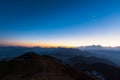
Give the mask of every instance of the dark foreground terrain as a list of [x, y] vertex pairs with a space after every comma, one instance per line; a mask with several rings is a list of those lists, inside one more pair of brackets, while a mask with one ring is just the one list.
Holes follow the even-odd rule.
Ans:
[[79, 71], [76, 70], [71, 67], [70, 66], [63, 63], [62, 63], [56, 59], [52, 57], [48, 56], [41, 56], [37, 54], [33, 53], [28, 53], [24, 54], [20, 56], [10, 60], [6, 61], [0, 61], [0, 80], [97, 80], [96, 78], [92, 76], [88, 73], [86, 73]]

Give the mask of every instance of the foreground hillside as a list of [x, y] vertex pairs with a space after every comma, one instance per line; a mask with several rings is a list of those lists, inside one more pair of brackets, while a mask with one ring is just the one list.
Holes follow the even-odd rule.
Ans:
[[1, 61], [0, 64], [0, 80], [97, 80], [97, 79], [86, 73], [85, 73], [78, 71], [77, 71], [68, 65], [64, 64], [60, 62], [56, 59], [48, 56], [41, 56], [34, 53], [27, 53], [8, 61]]

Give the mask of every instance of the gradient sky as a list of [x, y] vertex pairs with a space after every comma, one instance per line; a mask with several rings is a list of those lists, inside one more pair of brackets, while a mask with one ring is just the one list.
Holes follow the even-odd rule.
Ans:
[[75, 46], [99, 44], [105, 46], [120, 46], [120, 0], [0, 0], [0, 45], [4, 45], [25, 46], [71, 46]]

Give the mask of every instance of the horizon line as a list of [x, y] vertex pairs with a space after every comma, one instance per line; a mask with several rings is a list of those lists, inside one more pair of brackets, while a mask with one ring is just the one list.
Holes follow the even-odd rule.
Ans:
[[110, 46], [105, 46], [97, 44], [92, 44], [94, 45], [86, 45], [74, 46], [38, 46], [40, 45], [36, 46], [38, 45], [34, 46], [30, 46], [20, 45], [0, 45], [0, 47], [31, 47], [29, 48], [35, 47], [48, 48], [78, 48], [82, 47], [95, 46], [107, 47], [111, 48], [120, 47], [120, 46], [112, 46], [108, 45]]

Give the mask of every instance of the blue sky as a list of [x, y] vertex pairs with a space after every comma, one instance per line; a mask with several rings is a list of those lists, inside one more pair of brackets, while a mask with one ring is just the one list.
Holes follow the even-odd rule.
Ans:
[[0, 45], [20, 45], [24, 46], [28, 45], [35, 46], [41, 46], [45, 45], [56, 46], [76, 46], [98, 44], [105, 46], [119, 46], [120, 44], [120, 36], [119, 38], [120, 30], [120, 1], [118, 0], [0, 0]]

